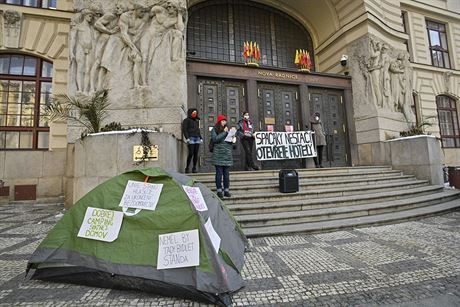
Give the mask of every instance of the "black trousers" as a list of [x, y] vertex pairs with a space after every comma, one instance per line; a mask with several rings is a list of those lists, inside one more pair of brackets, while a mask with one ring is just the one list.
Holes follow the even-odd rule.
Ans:
[[189, 169], [191, 161], [192, 161], [193, 158], [193, 168], [196, 168], [197, 163], [198, 159], [199, 151], [200, 144], [188, 144], [188, 152], [186, 169]]
[[254, 138], [250, 137], [242, 137], [242, 138], [241, 142], [245, 153], [246, 169], [252, 168], [256, 167], [255, 166], [253, 159], [253, 154]]
[[317, 151], [317, 157], [312, 158], [314, 159], [315, 166], [317, 166], [317, 167], [321, 165], [322, 167], [322, 156], [324, 145], [321, 145], [316, 147]]

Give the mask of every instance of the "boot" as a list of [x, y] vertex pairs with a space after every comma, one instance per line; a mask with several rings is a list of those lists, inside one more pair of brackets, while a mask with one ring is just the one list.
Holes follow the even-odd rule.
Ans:
[[192, 169], [192, 173], [197, 173], [197, 171], [196, 167], [193, 167]]
[[221, 199], [225, 198], [224, 197], [222, 192], [217, 192], [217, 196]]
[[231, 197], [231, 195], [229, 191], [225, 191], [224, 194], [225, 197]]

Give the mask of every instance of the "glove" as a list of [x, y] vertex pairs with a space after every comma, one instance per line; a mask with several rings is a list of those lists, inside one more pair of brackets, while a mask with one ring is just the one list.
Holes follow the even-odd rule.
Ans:
[[187, 144], [191, 141], [187, 138], [186, 140], [185, 140], [186, 145]]

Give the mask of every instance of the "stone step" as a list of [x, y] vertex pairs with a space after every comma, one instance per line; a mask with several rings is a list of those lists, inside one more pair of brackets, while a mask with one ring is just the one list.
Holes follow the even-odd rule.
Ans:
[[428, 195], [375, 203], [370, 203], [340, 207], [325, 208], [296, 211], [287, 211], [276, 213], [245, 215], [236, 215], [235, 218], [243, 228], [249, 228], [269, 226], [275, 226], [316, 222], [330, 220], [334, 220], [394, 212], [438, 204], [443, 202], [447, 202], [459, 198], [460, 191], [452, 190], [447, 190], [440, 193], [436, 193]]
[[[299, 173], [299, 177], [305, 177], [302, 175], [307, 175], [311, 176], [315, 175], [319, 175], [323, 176], [329, 174], [336, 174], [359, 173], [372, 173], [386, 171], [391, 171], [391, 167], [385, 166], [368, 166], [366, 167], [349, 167], [327, 168], [323, 168], [319, 169], [315, 168], [305, 169], [295, 169]], [[262, 170], [258, 171], [231, 171], [231, 179], [237, 180], [240, 178], [256, 177], [259, 178], [269, 178], [271, 177], [278, 178], [279, 170]], [[186, 174], [195, 179], [200, 181], [205, 180], [209, 180], [214, 178], [214, 173], [197, 173], [193, 174]]]
[[341, 188], [333, 187], [328, 189], [304, 190], [294, 193], [282, 193], [278, 192], [266, 193], [248, 193], [240, 195], [235, 195], [230, 198], [226, 198], [224, 202], [228, 205], [235, 204], [260, 203], [271, 203], [289, 200], [299, 200], [338, 197], [361, 194], [369, 194], [378, 193], [386, 191], [393, 191], [401, 189], [407, 189], [424, 186], [428, 184], [428, 182], [423, 180], [413, 180], [409, 181], [406, 181], [403, 186], [399, 183], [378, 184], [374, 185], [347, 187]]
[[[376, 178], [389, 177], [402, 176], [403, 174], [401, 171], [387, 170], [385, 171], [368, 172], [364, 173], [360, 172], [338, 173], [332, 173], [318, 174], [314, 173], [310, 174], [299, 174], [299, 182], [308, 182], [315, 181], [327, 182], [333, 180], [341, 180], [339, 181], [348, 180], [368, 178]], [[252, 177], [242, 178], [234, 178], [231, 173], [230, 177], [231, 185], [233, 186], [253, 184], [278, 184], [279, 180], [278, 174], [274, 177], [261, 177], [255, 172]], [[206, 184], [210, 186], [214, 185], [215, 180], [214, 174], [212, 177], [196, 180], [202, 183]]]
[[228, 208], [233, 215], [255, 214], [272, 213], [290, 211], [297, 211], [324, 208], [328, 208], [364, 204], [375, 203], [415, 197], [442, 192], [444, 187], [438, 186], [424, 186], [421, 187], [405, 189], [391, 190], [378, 193], [374, 192], [370, 194], [364, 194], [345, 196], [321, 198], [312, 199], [308, 198], [293, 200], [289, 200], [274, 202], [259, 202], [253, 203], [249, 198], [247, 203], [233, 204], [227, 204], [227, 200], [225, 201]]
[[[323, 189], [333, 186], [337, 187], [348, 187], [372, 185], [390, 183], [398, 183], [401, 185], [408, 181], [414, 180], [416, 177], [409, 175], [405, 175], [403, 176], [387, 176], [383, 177], [381, 176], [373, 177], [371, 176], [359, 179], [349, 179], [325, 181], [318, 181], [310, 179], [299, 180], [299, 189], [302, 191], [308, 190]], [[231, 183], [231, 190], [232, 194], [237, 195], [252, 193], [273, 192], [279, 191], [279, 185], [278, 180], [267, 183], [262, 183], [258, 182], [250, 185], [244, 182]], [[211, 188], [215, 192], [216, 190], [215, 186]]]
[[268, 236], [295, 233], [313, 233], [331, 231], [346, 228], [351, 228], [372, 225], [386, 224], [405, 221], [449, 211], [460, 209], [460, 199], [456, 199], [450, 201], [434, 205], [426, 206], [395, 212], [378, 214], [366, 216], [348, 218], [336, 220], [331, 220], [299, 224], [294, 224], [275, 226], [258, 227], [248, 228], [242, 228], [245, 235], [249, 237]]

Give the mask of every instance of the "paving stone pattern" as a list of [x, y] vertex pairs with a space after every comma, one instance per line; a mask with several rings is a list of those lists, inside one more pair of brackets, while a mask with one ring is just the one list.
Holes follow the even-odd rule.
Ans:
[[[311, 235], [293, 235], [277, 237], [254, 238], [250, 240], [251, 249], [246, 253], [246, 264], [242, 274], [247, 283], [246, 287], [233, 296], [235, 306], [434, 306], [460, 306], [460, 211], [443, 215], [406, 223]], [[62, 215], [63, 205], [5, 205], [0, 207], [0, 306], [206, 306], [195, 302], [159, 296], [147, 293], [96, 288], [67, 284], [24, 280], [25, 268], [28, 259], [40, 242]]]

